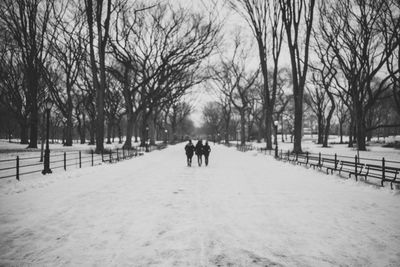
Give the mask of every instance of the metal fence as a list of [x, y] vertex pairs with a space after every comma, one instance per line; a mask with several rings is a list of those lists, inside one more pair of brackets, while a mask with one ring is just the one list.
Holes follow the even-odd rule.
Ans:
[[[98, 165], [108, 161], [109, 163], [116, 162], [138, 156], [143, 155], [145, 151], [145, 147], [137, 147], [130, 149], [121, 148], [105, 150], [102, 153], [98, 154], [91, 150], [72, 150], [61, 152], [58, 151], [50, 154], [50, 166], [51, 170], [62, 169], [66, 171], [72, 168], [79, 168]], [[0, 179], [10, 178], [15, 177], [18, 181], [23, 176], [36, 173], [41, 173], [43, 169], [43, 162], [40, 161], [40, 155], [27, 157], [17, 156], [14, 158], [0, 160]], [[155, 149], [162, 149], [166, 147], [165, 143], [160, 145], [149, 146], [147, 150], [149, 152]]]

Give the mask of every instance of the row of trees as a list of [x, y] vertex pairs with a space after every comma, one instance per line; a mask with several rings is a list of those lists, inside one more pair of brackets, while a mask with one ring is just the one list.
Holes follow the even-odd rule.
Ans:
[[[1, 107], [19, 123], [21, 143], [28, 143], [31, 148], [37, 147], [40, 114], [44, 114], [43, 103], [50, 100], [53, 104], [52, 117], [57, 122], [61, 122], [65, 128], [65, 145], [72, 145], [73, 129], [77, 129], [83, 143], [86, 139], [85, 130], [89, 129], [91, 143], [96, 143], [96, 152], [103, 150], [105, 123], [107, 124], [107, 135], [109, 140], [114, 128], [118, 128], [119, 136], [126, 135], [124, 147], [132, 147], [132, 136], [141, 137], [142, 143], [149, 138], [152, 143], [158, 132], [168, 129], [171, 137], [176, 136], [179, 126], [186, 124], [192, 107], [181, 99], [191, 87], [202, 82], [205, 78], [202, 62], [212, 53], [219, 41], [218, 34], [220, 27], [210, 14], [201, 14], [165, 3], [151, 3], [147, 1], [109, 0], [62, 1], [52, 0], [7, 0], [0, 3], [0, 40], [0, 95]], [[126, 130], [122, 135], [121, 120], [126, 120]]]
[[[212, 81], [208, 85], [224, 95], [217, 106], [207, 106], [203, 113], [208, 122], [212, 121], [217, 128], [216, 119], [210, 120], [210, 110], [217, 110], [220, 115], [219, 130], [228, 133], [231, 116], [223, 116], [232, 112], [240, 115], [241, 143], [246, 142], [245, 132], [250, 133], [254, 123], [266, 141], [267, 148], [272, 148], [271, 140], [273, 121], [280, 120], [283, 126], [283, 116], [287, 121], [294, 120], [287, 125], [294, 136], [294, 152], [301, 152], [301, 143], [304, 112], [308, 109], [315, 114], [318, 124], [318, 142], [327, 147], [332, 121], [336, 116], [342, 134], [344, 125], [348, 120], [349, 146], [353, 146], [353, 135], [359, 150], [366, 150], [366, 137], [371, 137], [372, 132], [380, 128], [399, 127], [399, 100], [400, 89], [399, 76], [400, 38], [399, 34], [400, 22], [400, 6], [398, 1], [346, 0], [318, 2], [317, 7], [314, 0], [278, 1], [244, 0], [231, 0], [229, 5], [245, 19], [257, 44], [259, 57], [259, 68], [252, 68], [246, 60], [248, 52], [237, 37], [232, 46], [234, 52], [230, 55], [221, 56], [220, 64], [211, 70]], [[280, 67], [279, 62], [283, 43], [286, 43], [290, 58], [290, 69]], [[290, 93], [284, 87], [292, 89]]]

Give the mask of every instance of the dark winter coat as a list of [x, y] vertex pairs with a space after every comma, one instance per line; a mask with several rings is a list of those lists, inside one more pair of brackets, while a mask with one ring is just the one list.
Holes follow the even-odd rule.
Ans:
[[194, 153], [195, 148], [193, 144], [191, 143], [187, 144], [185, 147], [186, 155], [192, 157]]
[[206, 143], [203, 147], [203, 152], [205, 156], [209, 156], [211, 149], [209, 145], [207, 144]]
[[195, 149], [196, 155], [200, 156], [203, 155], [203, 144], [199, 141], [196, 145]]

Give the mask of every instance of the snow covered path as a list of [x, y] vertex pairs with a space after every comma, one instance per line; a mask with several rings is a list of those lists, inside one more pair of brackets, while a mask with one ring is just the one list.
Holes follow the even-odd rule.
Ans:
[[38, 266], [339, 266], [400, 266], [400, 196], [386, 189], [380, 189], [361, 183], [357, 183], [285, 163], [275, 161], [270, 157], [253, 152], [243, 153], [221, 146], [212, 146], [209, 167], [186, 167], [182, 143], [162, 151], [156, 151], [141, 157], [116, 164], [84, 169], [38, 178], [37, 183], [42, 185], [32, 188], [22, 183], [4, 185], [14, 188], [8, 191], [2, 190], [0, 197], [0, 266], [19, 266], [24, 264]]

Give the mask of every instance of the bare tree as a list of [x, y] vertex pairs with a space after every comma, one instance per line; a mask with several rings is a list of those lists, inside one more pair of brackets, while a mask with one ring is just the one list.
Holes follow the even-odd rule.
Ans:
[[[96, 92], [96, 114], [97, 112], [96, 121], [96, 152], [99, 153], [104, 150], [104, 123], [105, 119], [104, 112], [105, 95], [106, 87], [106, 68], [105, 64], [106, 48], [109, 38], [109, 32], [112, 9], [112, 0], [97, 0], [94, 4], [92, 0], [85, 0], [85, 10], [87, 22], [89, 37], [90, 63], [92, 74], [92, 82]], [[96, 40], [98, 44], [94, 44]]]
[[58, 85], [51, 80], [51, 76], [45, 68], [45, 79], [50, 89], [53, 101], [66, 119], [66, 134], [65, 146], [72, 146], [73, 120], [73, 110], [74, 106], [73, 102], [74, 94], [77, 89], [75, 85], [77, 81], [79, 72], [81, 67], [81, 62], [86, 59], [84, 55], [85, 51], [83, 40], [83, 16], [72, 2], [69, 1], [59, 4], [57, 8], [61, 16], [57, 17], [51, 25], [57, 38], [51, 37], [55, 40], [49, 42], [49, 52], [52, 57], [51, 63], [54, 69], [59, 69], [60, 75]]
[[252, 70], [248, 70], [247, 63], [246, 61], [248, 56], [246, 50], [243, 46], [242, 42], [238, 36], [236, 36], [234, 46], [233, 54], [231, 58], [225, 59], [221, 57], [221, 62], [219, 66], [210, 67], [209, 71], [212, 78], [210, 81], [210, 86], [215, 88], [228, 97], [233, 107], [237, 110], [240, 115], [241, 137], [241, 143], [245, 145], [246, 139], [246, 116], [248, 111], [251, 98], [256, 97], [256, 82], [260, 72], [260, 69]]
[[[349, 96], [350, 103], [349, 104], [353, 122], [355, 127], [357, 146], [359, 150], [366, 150], [366, 115], [383, 93], [390, 88], [392, 83], [390, 79], [394, 75], [389, 75], [382, 74], [383, 69], [387, 64], [388, 60], [399, 45], [393, 32], [383, 31], [380, 27], [382, 20], [387, 14], [387, 10], [393, 7], [389, 5], [388, 1], [363, 1], [342, 0], [329, 3], [321, 3], [319, 8], [320, 12], [319, 28], [324, 41], [331, 44], [331, 49], [327, 52], [331, 58], [335, 57], [335, 64], [343, 74], [345, 78], [346, 85], [341, 88], [347, 88], [346, 92]], [[398, 29], [400, 26], [400, 20], [392, 20], [392, 29]], [[373, 86], [373, 83], [381, 76], [379, 86]]]
[[303, 97], [304, 91], [308, 68], [309, 52], [310, 39], [313, 21], [315, 0], [279, 0], [283, 23], [286, 31], [286, 37], [290, 55], [292, 72], [292, 78], [294, 102], [294, 113], [295, 117], [294, 124], [294, 146], [293, 151], [298, 153], [302, 152], [301, 142], [303, 122]]
[[186, 120], [191, 113], [193, 109], [191, 105], [186, 102], [177, 102], [173, 104], [172, 104], [170, 108], [170, 111], [168, 117], [169, 122], [171, 126], [171, 136], [174, 143], [178, 140], [178, 136], [179, 132], [178, 129], [181, 129], [185, 120]]
[[345, 103], [340, 99], [337, 100], [336, 109], [336, 116], [338, 121], [339, 127], [340, 144], [343, 144], [343, 137], [344, 133], [343, 129], [344, 125], [348, 118], [348, 110]]
[[[158, 4], [157, 6], [136, 8], [123, 7], [116, 15], [121, 21], [115, 24], [116, 36], [112, 38], [111, 43], [112, 51], [119, 64], [118, 68], [113, 68], [114, 75], [124, 82], [124, 94], [128, 117], [128, 128], [132, 126], [134, 119], [130, 120], [134, 116], [141, 116], [141, 125], [140, 129], [142, 144], [149, 138], [152, 144], [156, 135], [156, 125], [163, 110], [185, 94], [188, 89], [204, 80], [201, 74], [201, 62], [210, 55], [218, 41], [219, 26], [206, 17], [181, 8], [174, 8], [167, 4]], [[147, 11], [139, 14], [135, 10]]]
[[15, 49], [3, 49], [2, 52], [0, 59], [0, 101], [15, 117], [17, 119], [20, 130], [20, 144], [28, 144], [28, 131], [29, 113], [27, 107], [27, 97], [28, 93], [26, 87], [23, 83], [24, 72], [22, 63], [20, 61], [20, 55], [16, 55]]
[[221, 121], [224, 135], [225, 143], [228, 144], [229, 142], [229, 134], [231, 126], [232, 116], [232, 104], [230, 98], [223, 94], [220, 94], [218, 104], [219, 102], [221, 113]]
[[24, 73], [23, 77], [24, 81], [24, 85], [27, 89], [27, 112], [29, 113], [30, 139], [28, 148], [37, 148], [38, 132], [38, 125], [39, 119], [38, 115], [39, 109], [40, 80], [42, 76], [42, 70], [45, 65], [47, 54], [46, 46], [47, 44], [46, 40], [48, 32], [48, 23], [52, 15], [52, 6], [55, 1], [45, 0], [6, 0], [2, 5], [2, 12], [0, 12], [0, 23], [10, 36], [12, 40], [12, 45], [18, 48], [20, 55]]
[[272, 149], [272, 131], [273, 115], [278, 85], [278, 66], [283, 37], [283, 26], [281, 12], [277, 1], [272, 1], [258, 0], [229, 0], [231, 7], [239, 13], [247, 22], [250, 27], [257, 42], [258, 47], [261, 70], [263, 77], [263, 94], [262, 94], [264, 106], [265, 134], [266, 145], [268, 149]]
[[202, 114], [204, 123], [204, 127], [206, 128], [207, 133], [211, 135], [211, 138], [215, 143], [218, 132], [219, 134], [221, 123], [221, 115], [222, 115], [219, 102], [208, 102], [203, 109]]

